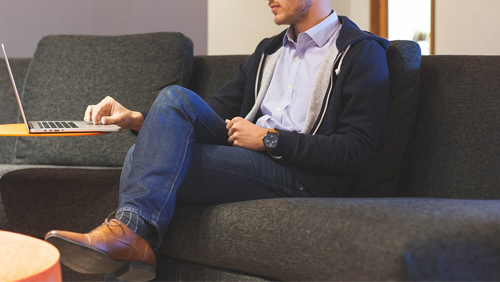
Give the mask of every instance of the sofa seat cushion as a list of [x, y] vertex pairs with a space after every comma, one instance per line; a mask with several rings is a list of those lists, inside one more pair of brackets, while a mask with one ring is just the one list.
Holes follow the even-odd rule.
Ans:
[[[477, 276], [485, 280], [500, 279], [498, 265], [500, 261], [500, 201], [425, 199], [292, 199], [250, 201], [209, 207], [182, 207], [177, 209], [161, 250], [162, 254], [175, 258], [200, 264], [237, 271], [275, 280], [292, 281], [310, 280], [321, 281], [366, 281], [409, 280], [413, 277], [425, 280], [440, 280], [438, 275], [450, 275], [448, 280]], [[442, 273], [438, 271], [423, 273], [430, 267], [438, 268], [444, 266]]]
[[[166, 281], [257, 281], [262, 282], [271, 280], [245, 273], [195, 263], [187, 261], [174, 259], [166, 256], [157, 256], [157, 280]], [[113, 279], [108, 281], [114, 281]]]
[[[193, 46], [191, 40], [179, 33], [152, 33], [145, 34], [118, 36], [101, 36], [61, 35], [44, 37], [39, 43], [28, 71], [22, 95], [23, 103], [28, 119], [34, 120], [61, 119], [82, 120], [87, 105], [99, 103], [105, 96], [112, 96], [127, 108], [140, 111], [148, 111], [157, 95], [164, 87], [174, 84], [188, 86], [192, 69], [192, 56]], [[121, 166], [127, 151], [134, 142], [135, 138], [127, 129], [121, 132], [98, 136], [61, 138], [57, 137], [35, 138], [18, 138], [14, 164], [34, 164], [100, 166]]]

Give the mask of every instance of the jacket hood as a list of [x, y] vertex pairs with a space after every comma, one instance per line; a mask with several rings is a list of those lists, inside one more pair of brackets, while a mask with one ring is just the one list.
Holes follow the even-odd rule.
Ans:
[[[375, 35], [371, 33], [366, 31], [362, 31], [358, 26], [347, 17], [343, 16], [339, 16], [339, 20], [342, 25], [336, 44], [338, 49], [340, 53], [344, 52], [346, 48], [353, 44], [362, 40], [373, 40], [377, 42], [385, 50], [387, 50], [390, 44], [388, 40]], [[271, 38], [269, 43], [264, 52], [267, 56], [277, 51], [282, 45], [283, 41], [283, 36], [285, 36], [287, 29], [286, 29], [278, 35]]]

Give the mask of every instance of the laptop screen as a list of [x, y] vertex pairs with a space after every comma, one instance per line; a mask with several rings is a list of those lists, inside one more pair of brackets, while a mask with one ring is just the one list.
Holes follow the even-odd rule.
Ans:
[[16, 95], [17, 100], [20, 110], [23, 120], [26, 126], [28, 131], [29, 131], [29, 128], [28, 121], [25, 114], [17, 88], [14, 78], [7, 55], [5, 49], [4, 44], [2, 44], [2, 49], [10, 77], [14, 91]]

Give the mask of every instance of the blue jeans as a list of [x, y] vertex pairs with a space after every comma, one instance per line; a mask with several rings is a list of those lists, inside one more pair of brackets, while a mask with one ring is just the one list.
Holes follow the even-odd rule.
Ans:
[[173, 215], [176, 202], [185, 205], [211, 205], [250, 200], [283, 197], [306, 197], [310, 196], [302, 185], [287, 168], [277, 163], [265, 152], [257, 152], [229, 145], [225, 121], [216, 114], [197, 94], [178, 86], [171, 86], [164, 89], [158, 96], [146, 118], [135, 144], [128, 152], [122, 171], [118, 211], [132, 211], [157, 228], [160, 241], [166, 231]]

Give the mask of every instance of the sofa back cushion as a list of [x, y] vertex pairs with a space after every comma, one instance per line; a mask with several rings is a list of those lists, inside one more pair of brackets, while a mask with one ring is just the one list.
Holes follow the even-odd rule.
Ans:
[[500, 56], [423, 56], [422, 61], [422, 86], [420, 95], [419, 108], [414, 132], [410, 140], [403, 168], [401, 187], [401, 196], [470, 199], [500, 199], [500, 143]]
[[228, 55], [226, 56], [195, 56], [193, 62], [193, 70], [192, 79], [190, 83], [189, 88], [202, 97], [207, 102], [213, 95], [218, 90], [226, 83], [232, 80], [235, 76], [240, 65], [244, 63], [248, 57], [248, 55]]
[[420, 83], [420, 74], [421, 54], [419, 46], [417, 43], [410, 41], [392, 41], [387, 52], [387, 59], [390, 75], [390, 86], [389, 103], [384, 126], [380, 137], [378, 146], [373, 163], [367, 173], [353, 183], [349, 196], [358, 197], [366, 197], [375, 196], [379, 197], [392, 196], [396, 195], [399, 176], [404, 154], [414, 125], [418, 104], [418, 99]]
[[[24, 86], [22, 97], [25, 110], [30, 120], [65, 119], [82, 120], [87, 105], [99, 103], [105, 96], [111, 96], [129, 109], [141, 111], [148, 111], [157, 95], [164, 87], [174, 84], [186, 86], [191, 76], [193, 46], [190, 39], [179, 33], [153, 33], [145, 34], [118, 36], [91, 36], [69, 35], [47, 36], [40, 41], [31, 63]], [[14, 164], [40, 164], [94, 166], [121, 166], [127, 151], [135, 141], [135, 137], [127, 129], [117, 133], [112, 133], [98, 136], [76, 137], [26, 137], [18, 139]]]

